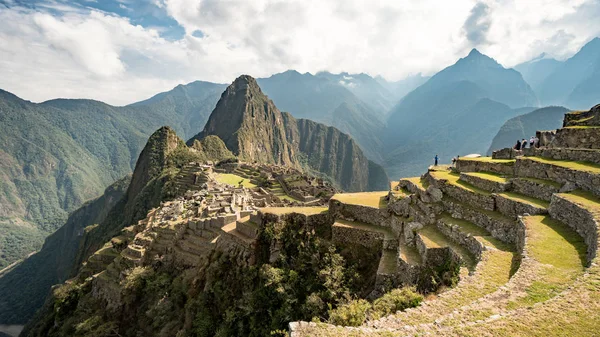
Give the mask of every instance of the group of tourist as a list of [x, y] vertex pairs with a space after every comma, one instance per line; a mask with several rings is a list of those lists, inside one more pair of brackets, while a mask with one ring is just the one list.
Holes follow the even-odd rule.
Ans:
[[513, 148], [518, 151], [527, 148], [528, 142], [529, 144], [529, 148], [535, 148], [539, 147], [539, 138], [538, 138], [534, 136], [530, 137], [529, 142], [524, 138], [522, 140], [518, 140]]

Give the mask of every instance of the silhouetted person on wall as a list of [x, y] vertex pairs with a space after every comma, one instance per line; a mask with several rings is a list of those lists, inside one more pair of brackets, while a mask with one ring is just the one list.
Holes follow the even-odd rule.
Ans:
[[526, 139], [522, 139], [522, 143], [521, 148], [523, 151], [527, 146], [527, 141]]
[[437, 166], [438, 164], [438, 155], [436, 154], [434, 158], [434, 166]]
[[517, 140], [516, 145], [514, 147], [515, 150], [519, 151], [521, 148], [521, 141]]

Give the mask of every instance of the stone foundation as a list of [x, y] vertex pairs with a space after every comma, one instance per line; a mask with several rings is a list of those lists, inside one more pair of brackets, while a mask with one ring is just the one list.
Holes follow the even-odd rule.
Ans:
[[582, 128], [562, 128], [557, 130], [553, 140], [549, 146], [555, 148], [575, 148], [596, 149], [600, 149], [600, 128], [596, 127], [584, 127]]
[[474, 237], [468, 233], [462, 232], [459, 227], [455, 225], [453, 226], [444, 222], [443, 220], [439, 220], [436, 224], [438, 228], [444, 235], [448, 237], [455, 242], [466, 248], [477, 260], [477, 261], [481, 260], [481, 255], [484, 248], [482, 244]]
[[549, 158], [559, 160], [584, 161], [593, 163], [600, 164], [600, 150], [594, 149], [583, 149], [561, 148], [537, 148], [532, 155], [534, 156], [541, 157]]

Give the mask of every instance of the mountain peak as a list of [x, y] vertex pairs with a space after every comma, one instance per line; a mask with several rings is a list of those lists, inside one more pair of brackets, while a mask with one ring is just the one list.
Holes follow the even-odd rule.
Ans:
[[475, 48], [473, 48], [469, 53], [467, 57], [470, 58], [475, 57], [486, 56], [480, 52]]

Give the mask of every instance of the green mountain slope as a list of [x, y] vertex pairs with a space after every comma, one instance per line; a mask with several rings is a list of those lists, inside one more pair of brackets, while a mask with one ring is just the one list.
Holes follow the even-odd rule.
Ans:
[[21, 99], [5, 91], [0, 90], [0, 148], [0, 268], [5, 266], [41, 247], [44, 238], [64, 223], [68, 214], [86, 201], [96, 197], [110, 184], [131, 171], [147, 137], [161, 125], [168, 125], [187, 138], [203, 126], [207, 117], [206, 111], [210, 112], [218, 99], [222, 85], [202, 82], [189, 84], [193, 92], [181, 86], [143, 102], [125, 107], [114, 107], [98, 101], [58, 99], [36, 104]]

